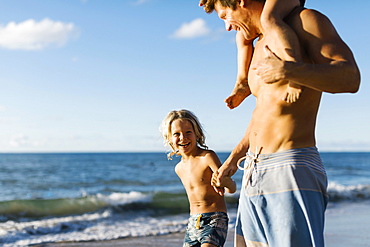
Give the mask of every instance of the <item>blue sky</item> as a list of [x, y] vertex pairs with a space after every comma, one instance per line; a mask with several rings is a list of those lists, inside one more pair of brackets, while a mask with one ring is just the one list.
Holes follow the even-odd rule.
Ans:
[[[0, 0], [0, 152], [29, 152], [164, 151], [158, 128], [161, 121], [170, 110], [184, 108], [192, 110], [199, 118], [207, 133], [207, 145], [216, 151], [230, 151], [240, 141], [249, 121], [256, 100], [250, 96], [238, 109], [228, 110], [223, 101], [230, 93], [234, 84], [236, 71], [236, 61], [235, 32], [225, 32], [223, 22], [214, 14], [209, 15], [197, 6], [198, 0], [176, 1], [150, 0]], [[352, 48], [362, 74], [362, 84], [358, 94], [324, 95], [319, 113], [316, 133], [319, 149], [323, 151], [370, 151], [370, 87], [368, 83], [370, 67], [368, 45], [370, 38], [369, 18], [370, 1], [354, 0], [350, 2], [342, 0], [307, 0], [307, 7], [319, 10], [330, 18], [345, 42]]]

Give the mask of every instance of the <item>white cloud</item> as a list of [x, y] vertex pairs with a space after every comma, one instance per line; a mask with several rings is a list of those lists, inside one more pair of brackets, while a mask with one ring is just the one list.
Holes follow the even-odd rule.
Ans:
[[67, 41], [78, 36], [78, 32], [77, 29], [73, 23], [65, 23], [58, 21], [54, 21], [46, 18], [38, 22], [32, 19], [30, 19], [20, 23], [10, 22], [6, 26], [0, 25], [0, 46], [7, 49], [18, 50], [40, 50], [53, 45], [59, 46], [63, 46]]
[[10, 146], [14, 147], [18, 147], [29, 146], [30, 144], [30, 142], [29, 137], [23, 134], [19, 134], [14, 136], [13, 136], [10, 141]]
[[195, 19], [189, 23], [185, 23], [177, 30], [175, 32], [172, 36], [172, 37], [180, 39], [189, 39], [207, 35], [211, 32], [209, 28], [207, 27], [206, 23], [203, 19], [199, 18], [198, 18], [196, 19]]
[[45, 138], [39, 138], [39, 140], [30, 140], [32, 139], [28, 136], [24, 134], [20, 133], [21, 134], [18, 134], [11, 136], [9, 141], [8, 144], [8, 148], [6, 149], [11, 149], [18, 150], [22, 149], [26, 151], [26, 150], [30, 150], [34, 148], [41, 147], [45, 147], [48, 140]]

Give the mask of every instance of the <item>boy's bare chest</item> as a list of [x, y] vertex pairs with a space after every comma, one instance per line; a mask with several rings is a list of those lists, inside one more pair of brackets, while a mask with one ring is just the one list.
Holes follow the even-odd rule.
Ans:
[[194, 165], [182, 164], [182, 166], [179, 170], [178, 174], [184, 185], [194, 186], [205, 183], [209, 183], [212, 175], [212, 173], [209, 167], [202, 167], [201, 165], [195, 166]]

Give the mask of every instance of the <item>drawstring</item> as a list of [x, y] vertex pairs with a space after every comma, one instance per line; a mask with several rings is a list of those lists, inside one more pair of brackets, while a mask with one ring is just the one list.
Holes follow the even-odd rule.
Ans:
[[202, 214], [200, 214], [197, 219], [195, 228], [198, 229], [200, 229], [200, 223], [202, 216]]
[[[256, 151], [253, 155], [253, 156], [248, 154], [245, 156], [239, 159], [237, 163], [237, 167], [241, 170], [245, 171], [247, 170], [249, 171], [245, 173], [245, 186], [246, 188], [251, 177], [256, 164], [258, 159], [258, 157], [262, 149], [257, 146], [256, 147]], [[239, 164], [244, 160], [246, 159], [249, 158], [249, 162], [243, 167]]]

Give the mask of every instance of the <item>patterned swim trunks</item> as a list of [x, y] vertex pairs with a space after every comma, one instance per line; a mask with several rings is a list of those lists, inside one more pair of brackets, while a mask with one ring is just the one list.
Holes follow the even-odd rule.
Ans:
[[187, 230], [185, 235], [183, 247], [198, 246], [200, 247], [202, 244], [207, 243], [220, 247], [224, 246], [226, 240], [228, 228], [228, 222], [229, 220], [227, 214], [223, 212], [212, 212], [210, 213], [206, 213], [191, 215], [188, 223]]

